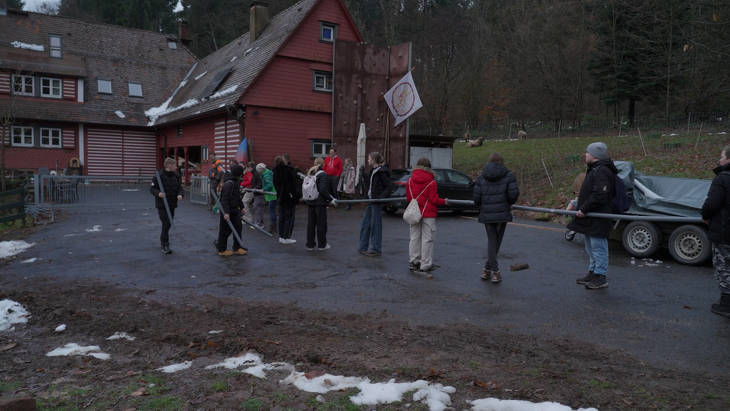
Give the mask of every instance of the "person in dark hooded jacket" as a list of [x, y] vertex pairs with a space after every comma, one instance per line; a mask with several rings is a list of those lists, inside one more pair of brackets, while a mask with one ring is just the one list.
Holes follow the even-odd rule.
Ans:
[[612, 220], [603, 218], [593, 218], [584, 216], [589, 212], [614, 214], [613, 199], [615, 195], [615, 181], [618, 171], [607, 152], [607, 146], [601, 142], [594, 142], [587, 146], [585, 155], [587, 167], [586, 176], [580, 189], [578, 197], [576, 217], [568, 225], [568, 229], [585, 235], [584, 246], [589, 258], [589, 271], [587, 275], [576, 280], [577, 284], [583, 284], [588, 289], [600, 289], [608, 286], [606, 276], [609, 261], [608, 238], [612, 225]]
[[711, 311], [716, 314], [730, 318], [730, 145], [724, 147], [721, 153], [718, 166], [714, 170], [716, 176], [712, 181], [707, 197], [702, 208], [702, 219], [708, 224], [709, 232], [709, 237], [713, 247], [713, 265], [716, 270], [715, 274], [721, 293], [720, 302], [711, 305]]
[[168, 255], [172, 252], [169, 247], [169, 232], [172, 223], [167, 214], [164, 204], [164, 198], [167, 198], [168, 204], [172, 218], [173, 218], [178, 201], [182, 201], [184, 190], [178, 174], [175, 160], [171, 158], [166, 158], [164, 162], [164, 170], [158, 172], [163, 186], [164, 187], [160, 187], [156, 176], [153, 177], [150, 189], [151, 194], [155, 197], [155, 203], [162, 226], [160, 238], [161, 244], [161, 252]]
[[503, 157], [497, 153], [492, 153], [481, 174], [474, 185], [473, 198], [475, 205], [479, 207], [479, 222], [485, 225], [488, 241], [487, 250], [488, 257], [481, 275], [482, 279], [498, 283], [502, 280], [497, 258], [508, 222], [512, 221], [511, 205], [515, 204], [520, 194], [516, 178], [504, 165]]
[[436, 228], [435, 220], [438, 214], [437, 206], [446, 204], [446, 199], [439, 198], [437, 184], [431, 166], [430, 160], [426, 158], [419, 158], [416, 166], [406, 184], [406, 199], [409, 204], [413, 198], [417, 200], [422, 217], [418, 223], [409, 226], [409, 267], [411, 271], [420, 272], [427, 272], [434, 270], [433, 259], [433, 246], [435, 238]]
[[[317, 250], [326, 250], [331, 248], [326, 239], [327, 229], [327, 207], [334, 199], [330, 191], [331, 186], [330, 177], [323, 169], [323, 162], [322, 158], [316, 158], [313, 167], [309, 169], [308, 176], [314, 176], [318, 195], [316, 199], [307, 201], [308, 207], [307, 233], [306, 244], [306, 250], [314, 250], [316, 245]], [[315, 241], [315, 232], [316, 234], [316, 244]]]
[[297, 171], [291, 166], [289, 154], [285, 153], [281, 157], [282, 161], [276, 165], [273, 171], [274, 175], [274, 186], [278, 196], [279, 210], [279, 219], [278, 223], [279, 243], [284, 244], [290, 244], [297, 243], [295, 239], [291, 238], [294, 226], [296, 205], [300, 198], [300, 193], [297, 189]]
[[247, 251], [239, 242], [236, 236], [234, 236], [233, 245], [233, 251], [227, 249], [228, 238], [232, 233], [227, 221], [231, 222], [239, 237], [242, 235], [242, 217], [241, 210], [243, 205], [240, 193], [240, 188], [241, 177], [243, 173], [243, 166], [236, 165], [231, 168], [230, 176], [225, 176], [220, 198], [221, 214], [219, 226], [219, 235], [216, 243], [218, 255], [223, 256], [229, 256], [235, 253], [241, 255], [246, 255]]

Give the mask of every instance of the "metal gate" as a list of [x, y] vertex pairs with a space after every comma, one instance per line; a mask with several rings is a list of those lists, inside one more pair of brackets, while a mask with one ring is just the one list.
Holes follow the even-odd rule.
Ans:
[[56, 208], [145, 208], [154, 206], [154, 200], [148, 189], [152, 181], [152, 176], [65, 176], [41, 175], [36, 177], [35, 198], [37, 203]]
[[189, 200], [191, 203], [198, 204], [207, 205], [209, 201], [209, 191], [210, 183], [209, 179], [205, 176], [191, 176], [191, 182]]

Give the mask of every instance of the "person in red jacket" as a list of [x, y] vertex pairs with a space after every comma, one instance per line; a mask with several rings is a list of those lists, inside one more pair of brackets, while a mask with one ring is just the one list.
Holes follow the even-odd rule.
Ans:
[[329, 156], [324, 159], [323, 170], [329, 176], [330, 188], [330, 192], [333, 196], [337, 196], [337, 188], [340, 177], [343, 171], [343, 165], [342, 161], [338, 156], [335, 148], [330, 148], [329, 152]]
[[422, 216], [421, 220], [417, 223], [410, 226], [409, 259], [409, 270], [424, 273], [431, 271], [435, 268], [433, 264], [433, 243], [435, 238], [436, 228], [435, 220], [438, 212], [437, 206], [446, 204], [447, 199], [438, 198], [437, 184], [431, 166], [430, 160], [426, 158], [420, 158], [406, 185], [406, 196], [407, 202], [416, 197]]

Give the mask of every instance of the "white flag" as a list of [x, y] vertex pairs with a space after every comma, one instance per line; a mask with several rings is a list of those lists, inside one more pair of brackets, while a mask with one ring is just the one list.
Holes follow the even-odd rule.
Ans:
[[401, 122], [405, 120], [412, 114], [423, 106], [415, 86], [411, 73], [409, 72], [392, 87], [384, 96], [387, 104], [395, 118], [395, 126], [398, 126]]

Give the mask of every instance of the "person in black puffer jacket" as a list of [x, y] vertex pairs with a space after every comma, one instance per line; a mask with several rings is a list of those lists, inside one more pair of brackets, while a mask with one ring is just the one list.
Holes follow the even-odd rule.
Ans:
[[230, 176], [225, 176], [220, 198], [221, 215], [219, 225], [219, 235], [216, 244], [218, 255], [223, 256], [229, 256], [235, 253], [241, 255], [246, 255], [247, 251], [239, 242], [237, 237], [234, 235], [233, 244], [233, 251], [227, 249], [228, 238], [232, 233], [227, 221], [231, 222], [239, 237], [242, 235], [242, 215], [241, 210], [243, 205], [240, 193], [240, 182], [243, 171], [243, 167], [239, 165], [234, 165], [231, 169]]
[[716, 272], [716, 276], [721, 292], [720, 302], [711, 305], [711, 312], [730, 318], [730, 157], [730, 145], [723, 147], [718, 166], [713, 170], [716, 176], [713, 180], [702, 208], [702, 219], [709, 225], [709, 237], [713, 247], [713, 262]]
[[274, 169], [274, 185], [278, 196], [279, 208], [279, 219], [278, 224], [279, 242], [283, 244], [290, 244], [297, 242], [291, 238], [294, 226], [295, 216], [295, 208], [300, 196], [300, 190], [296, 189], [298, 184], [296, 170], [291, 166], [289, 154], [285, 153], [281, 155], [282, 162], [277, 164]]
[[603, 142], [595, 142], [587, 145], [585, 157], [587, 166], [586, 177], [581, 186], [578, 198], [576, 216], [568, 225], [568, 229], [585, 235], [585, 249], [589, 257], [589, 271], [587, 275], [576, 280], [577, 284], [583, 284], [588, 289], [600, 289], [608, 286], [606, 276], [609, 261], [608, 238], [612, 225], [612, 220], [604, 218], [596, 218], [584, 217], [589, 212], [613, 214], [613, 199], [615, 195], [615, 181], [618, 171], [613, 162], [608, 156], [607, 147]]
[[307, 201], [308, 207], [308, 213], [306, 247], [310, 251], [315, 249], [315, 231], [316, 233], [316, 246], [318, 250], [326, 250], [331, 248], [326, 239], [327, 227], [327, 207], [333, 198], [330, 192], [330, 177], [323, 169], [323, 162], [322, 158], [316, 158], [314, 165], [308, 172], [308, 176], [315, 176], [315, 184], [319, 195], [316, 199]]
[[169, 247], [169, 232], [172, 223], [169, 218], [166, 211], [163, 198], [167, 198], [171, 216], [174, 220], [174, 215], [178, 200], [182, 200], [184, 191], [180, 178], [176, 171], [176, 163], [174, 159], [170, 158], [166, 158], [164, 162], [164, 170], [158, 171], [163, 186], [161, 189], [156, 176], [153, 176], [150, 191], [155, 198], [155, 203], [162, 226], [160, 238], [161, 244], [161, 252], [168, 255], [172, 252]]
[[520, 194], [516, 178], [504, 165], [502, 156], [494, 152], [490, 157], [481, 174], [478, 178], [474, 187], [473, 198], [475, 205], [479, 207], [479, 222], [485, 225], [488, 239], [488, 257], [481, 275], [482, 280], [490, 280], [494, 283], [501, 282], [501, 275], [498, 264], [497, 258], [507, 223], [512, 221], [511, 205], [515, 204]]

